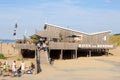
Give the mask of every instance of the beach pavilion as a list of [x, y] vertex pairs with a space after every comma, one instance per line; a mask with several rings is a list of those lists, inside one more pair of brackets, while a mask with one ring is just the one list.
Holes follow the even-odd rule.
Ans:
[[55, 59], [67, 59], [76, 58], [82, 56], [95, 56], [108, 55], [109, 53], [109, 49], [115, 48], [113, 47], [115, 46], [109, 43], [109, 36], [111, 31], [110, 30], [106, 31], [98, 32], [89, 34], [87, 33], [78, 31], [63, 27], [51, 24], [46, 23], [44, 26], [44, 30], [36, 30], [35, 34], [42, 37], [45, 37], [47, 42], [48, 42], [48, 53], [50, 57], [50, 58]]
[[[47, 45], [47, 51], [42, 51], [38, 50], [36, 45], [27, 43], [17, 42], [15, 46], [18, 50], [21, 58], [31, 58], [35, 59], [36, 65], [41, 64], [50, 64], [50, 61], [56, 59], [77, 59], [77, 58], [82, 56], [86, 57], [95, 56], [109, 55], [109, 49], [115, 48], [114, 47], [114, 45], [109, 43], [109, 36], [111, 31], [105, 31], [93, 33], [90, 34], [83, 32], [78, 31], [63, 27], [51, 24], [46, 23], [43, 30], [36, 30], [34, 35], [36, 35], [40, 38], [43, 38], [43, 41], [44, 39]], [[36, 66], [36, 74], [38, 70], [37, 68], [41, 66], [39, 65], [40, 66]], [[26, 41], [28, 40], [23, 40]]]

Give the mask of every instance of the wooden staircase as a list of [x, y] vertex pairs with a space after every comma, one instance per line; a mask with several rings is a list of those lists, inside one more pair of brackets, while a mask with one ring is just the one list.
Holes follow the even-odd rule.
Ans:
[[40, 64], [49, 64], [48, 52], [43, 50], [41, 50], [39, 51], [40, 55], [39, 54], [40, 57]]

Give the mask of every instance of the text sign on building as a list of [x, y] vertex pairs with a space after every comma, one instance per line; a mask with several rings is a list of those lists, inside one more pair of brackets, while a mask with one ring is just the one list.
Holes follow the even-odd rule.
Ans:
[[79, 46], [77, 47], [82, 48], [114, 48], [114, 46], [113, 45], [109, 45], [99, 44], [79, 44]]

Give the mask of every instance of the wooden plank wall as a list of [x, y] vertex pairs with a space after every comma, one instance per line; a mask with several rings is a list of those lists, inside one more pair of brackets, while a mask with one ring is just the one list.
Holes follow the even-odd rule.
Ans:
[[66, 36], [75, 35], [82, 35], [82, 39], [80, 43], [81, 44], [109, 44], [109, 32], [105, 32], [97, 33], [90, 35], [92, 34], [88, 35], [90, 34], [86, 34], [82, 32], [73, 31], [68, 29], [69, 30], [62, 28], [56, 27], [52, 25], [45, 25], [46, 27], [47, 28], [43, 31], [39, 31], [35, 33], [39, 34], [43, 34], [41, 35], [44, 36], [48, 38], [58, 38], [59, 39], [60, 38], [60, 34], [61, 34], [63, 39], [62, 42], [72, 42], [74, 38], [70, 38]]

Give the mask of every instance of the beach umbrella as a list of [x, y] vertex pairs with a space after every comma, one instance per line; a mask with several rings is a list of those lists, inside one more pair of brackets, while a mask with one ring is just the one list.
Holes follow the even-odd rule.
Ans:
[[74, 40], [75, 38], [80, 37], [82, 36], [76, 35], [70, 35], [66, 37], [68, 38], [72, 38], [74, 42]]

